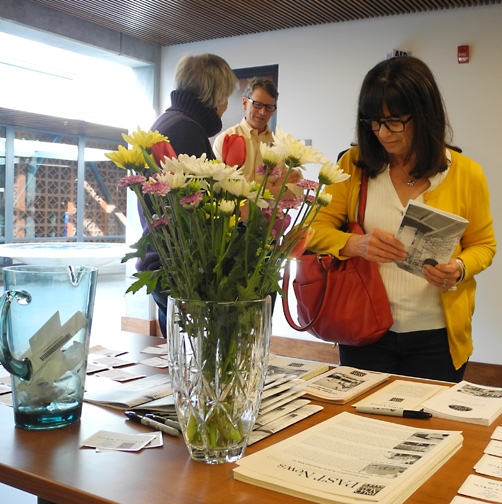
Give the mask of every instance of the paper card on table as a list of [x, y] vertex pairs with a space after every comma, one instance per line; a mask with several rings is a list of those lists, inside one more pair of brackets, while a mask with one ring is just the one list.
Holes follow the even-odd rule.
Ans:
[[0, 395], [0, 404], [4, 404], [4, 405], [12, 407], [13, 406], [13, 402], [12, 393], [6, 393], [8, 394], [4, 394]]
[[491, 439], [499, 440], [502, 441], [502, 426], [497, 426], [491, 436]]
[[12, 390], [11, 386], [9, 385], [0, 383], [0, 395], [3, 394], [10, 393]]
[[167, 354], [167, 346], [163, 345], [159, 345], [159, 346], [150, 347], [144, 348], [146, 349], [141, 350], [141, 353], [153, 354], [158, 355], [163, 355]]
[[124, 370], [116, 369], [111, 369], [106, 371], [100, 372], [95, 375], [117, 381], [125, 381], [132, 380], [145, 377], [145, 374], [132, 373]]
[[113, 357], [127, 353], [127, 351], [125, 350], [117, 350], [109, 349], [101, 345], [94, 345], [96, 346], [92, 346], [89, 350], [89, 355], [95, 354], [97, 355]]
[[459, 494], [486, 500], [498, 503], [502, 503], [502, 482], [471, 474], [466, 479], [458, 491]]
[[88, 361], [87, 364], [86, 370], [86, 374], [93, 373], [95, 373], [99, 371], [104, 371], [108, 369], [108, 367], [102, 364], [99, 364], [95, 362], [92, 362]]
[[101, 430], [88, 438], [81, 443], [81, 446], [89, 447], [93, 447], [99, 450], [135, 451], [139, 451], [157, 437], [155, 433], [144, 435], [146, 434], [126, 434], [102, 430]]
[[89, 360], [99, 365], [103, 365], [109, 368], [121, 367], [133, 364], [136, 362], [129, 360], [127, 360], [111, 356], [102, 356], [98, 357], [94, 356], [89, 356]]
[[502, 457], [502, 441], [493, 440], [489, 442], [484, 451], [485, 454], [493, 455], [495, 456]]
[[162, 357], [152, 357], [150, 358], [149, 358], [138, 361], [139, 364], [160, 368], [165, 368], [169, 366], [167, 359]]
[[488, 454], [484, 454], [479, 461], [475, 464], [474, 469], [477, 473], [498, 478], [502, 478], [502, 458], [494, 456]]
[[452, 504], [481, 504], [479, 500], [472, 499], [465, 497], [459, 496], [455, 496], [451, 502], [449, 503]]

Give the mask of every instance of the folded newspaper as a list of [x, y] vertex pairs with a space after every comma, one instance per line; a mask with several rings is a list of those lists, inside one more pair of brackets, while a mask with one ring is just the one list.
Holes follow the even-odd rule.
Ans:
[[318, 503], [357, 504], [371, 503], [378, 504], [401, 504], [415, 491], [462, 446], [463, 439], [461, 431], [447, 431], [417, 428], [355, 415], [344, 412], [298, 434], [239, 460], [234, 471], [235, 479]]

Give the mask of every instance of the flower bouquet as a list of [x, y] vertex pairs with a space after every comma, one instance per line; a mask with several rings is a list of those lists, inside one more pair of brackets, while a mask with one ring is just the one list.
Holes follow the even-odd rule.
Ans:
[[[241, 456], [256, 416], [265, 373], [270, 331], [270, 294], [280, 290], [281, 270], [286, 258], [299, 257], [305, 251], [313, 231], [308, 227], [320, 208], [330, 203], [331, 195], [323, 190], [324, 186], [344, 180], [348, 177], [318, 151], [277, 128], [272, 145], [260, 144], [263, 163], [256, 171], [261, 177], [260, 183], [244, 179], [241, 167], [245, 158], [245, 141], [236, 135], [226, 136], [223, 148], [223, 161], [208, 160], [205, 155], [198, 158], [182, 154], [176, 155], [165, 137], [156, 132], [143, 132], [139, 129], [130, 136], [123, 136], [132, 149], [123, 148], [106, 155], [128, 173], [118, 184], [134, 191], [141, 205], [148, 229], [125, 260], [134, 257], [144, 258], [147, 251], [153, 249], [159, 256], [160, 268], [153, 271], [139, 271], [134, 275], [137, 279], [128, 290], [134, 292], [145, 286], [150, 293], [155, 289], [168, 295], [168, 338], [169, 360], [176, 406], [189, 451], [194, 459], [213, 463], [235, 460]], [[321, 164], [318, 182], [302, 179], [295, 183], [302, 191], [301, 197], [289, 198], [287, 183], [291, 172], [309, 163]], [[270, 180], [283, 180], [275, 199], [268, 188]], [[286, 174], [282, 179], [279, 163], [284, 163]]]

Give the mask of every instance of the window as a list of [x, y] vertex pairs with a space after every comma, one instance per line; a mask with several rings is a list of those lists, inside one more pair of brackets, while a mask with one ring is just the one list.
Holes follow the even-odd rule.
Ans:
[[[117, 182], [124, 175], [123, 171], [105, 157], [105, 153], [117, 150], [119, 144], [125, 145], [118, 133], [126, 131], [91, 124], [80, 121], [60, 120], [39, 115], [32, 123], [57, 130], [60, 123], [65, 132], [24, 128], [27, 113], [18, 113], [0, 108], [0, 122], [23, 123], [21, 127], [14, 124], [0, 126], [0, 242], [65, 241], [100, 241], [125, 243], [127, 191], [119, 188]], [[79, 131], [83, 129], [83, 134], [72, 134]], [[98, 132], [102, 137], [93, 137]]]

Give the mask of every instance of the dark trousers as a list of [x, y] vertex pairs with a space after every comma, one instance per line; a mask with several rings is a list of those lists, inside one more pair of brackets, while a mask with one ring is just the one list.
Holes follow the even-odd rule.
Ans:
[[458, 371], [453, 366], [447, 338], [447, 330], [442, 329], [401, 333], [389, 331], [378, 341], [369, 345], [362, 347], [339, 345], [340, 364], [362, 369], [416, 377], [420, 378], [453, 382], [460, 382], [463, 378], [467, 362]]

